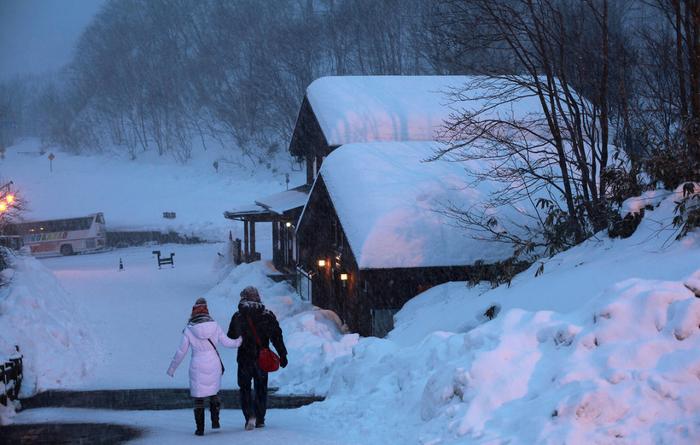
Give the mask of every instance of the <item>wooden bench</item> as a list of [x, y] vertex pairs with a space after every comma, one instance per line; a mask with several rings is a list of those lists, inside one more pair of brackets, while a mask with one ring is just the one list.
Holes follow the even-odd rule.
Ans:
[[171, 253], [169, 257], [161, 257], [161, 252], [159, 250], [153, 251], [152, 252], [153, 254], [157, 256], [157, 261], [159, 270], [161, 266], [170, 264], [173, 268], [174, 266], [174, 253]]

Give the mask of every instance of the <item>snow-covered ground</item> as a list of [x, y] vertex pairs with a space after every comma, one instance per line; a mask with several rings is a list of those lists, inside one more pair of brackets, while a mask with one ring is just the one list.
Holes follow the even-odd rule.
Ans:
[[[187, 164], [181, 164], [167, 156], [160, 157], [150, 152], [139, 154], [138, 161], [131, 161], [125, 153], [106, 153], [90, 156], [69, 154], [52, 147], [46, 147], [44, 155], [40, 154], [41, 144], [37, 139], [26, 139], [8, 148], [4, 160], [0, 160], [0, 179], [12, 180], [18, 192], [28, 203], [28, 210], [23, 217], [32, 220], [81, 216], [100, 211], [104, 213], [109, 230], [174, 230], [188, 235], [193, 234], [215, 240], [225, 240], [229, 229], [243, 231], [223, 217], [223, 212], [244, 204], [251, 204], [256, 198], [285, 190], [285, 173], [291, 173], [291, 187], [306, 182], [303, 172], [293, 172], [289, 163], [282, 160], [273, 161], [276, 173], [262, 165], [252, 166], [248, 159], [233, 159], [229, 162], [224, 157], [231, 159], [232, 155], [215, 146], [206, 151], [198, 150]], [[163, 219], [162, 212], [176, 212], [176, 220]], [[54, 153], [53, 172], [49, 171], [48, 153]], [[261, 227], [257, 230], [265, 237], [268, 230]], [[219, 173], [212, 165], [215, 160], [219, 162]]]
[[224, 409], [221, 413], [221, 430], [213, 431], [206, 427], [204, 437], [193, 436], [194, 426], [192, 410], [142, 411], [120, 411], [73, 409], [38, 409], [21, 412], [15, 419], [17, 423], [64, 422], [68, 423], [83, 422], [124, 424], [145, 430], [143, 437], [128, 443], [135, 445], [158, 444], [186, 444], [190, 443], [205, 444], [266, 445], [357, 445], [368, 443], [343, 429], [339, 429], [336, 424], [325, 424], [309, 417], [305, 412], [297, 410], [270, 410], [266, 419], [266, 428], [252, 431], [244, 431], [241, 410]]
[[[142, 388], [172, 386], [187, 387], [187, 371], [177, 373], [174, 382], [164, 372], [174, 352], [195, 300], [216, 284], [217, 278], [215, 263], [225, 244], [204, 244], [199, 245], [165, 245], [154, 247], [136, 247], [97, 254], [47, 259], [40, 261], [53, 272], [65, 290], [70, 294], [73, 304], [79, 306], [86, 317], [87, 324], [85, 328], [97, 342], [98, 352], [94, 358], [93, 371], [78, 382], [62, 386], [75, 389]], [[159, 270], [152, 252], [155, 248], [166, 254], [174, 252], [175, 267], [165, 266]], [[213, 317], [223, 325], [227, 323], [230, 309], [216, 304], [212, 306]], [[234, 357], [231, 351], [225, 350], [221, 352], [230, 362]], [[121, 257], [125, 270], [119, 271], [118, 266]]]
[[[262, 262], [240, 266], [230, 271], [222, 266], [218, 253], [224, 252], [226, 243], [193, 245], [164, 245], [156, 247], [135, 247], [94, 254], [36, 260], [29, 258], [21, 260], [33, 266], [31, 271], [48, 281], [23, 300], [13, 295], [21, 293], [26, 280], [18, 271], [19, 287], [1, 306], [8, 315], [7, 335], [2, 338], [8, 352], [14, 343], [20, 344], [32, 370], [36, 361], [41, 360], [36, 374], [44, 376], [36, 387], [27, 385], [25, 396], [37, 390], [54, 389], [108, 389], [188, 387], [188, 356], [172, 379], [164, 373], [177, 347], [195, 300], [202, 295], [207, 298], [211, 315], [226, 330], [238, 303], [240, 290], [249, 285], [258, 287], [266, 304], [280, 319], [289, 353], [290, 366], [271, 376], [271, 385], [279, 387], [281, 393], [326, 394], [331, 379], [320, 379], [319, 375], [328, 375], [329, 367], [337, 357], [350, 354], [359, 337], [355, 334], [343, 335], [340, 330], [340, 322], [333, 312], [313, 308], [308, 302], [303, 302], [287, 283], [276, 283], [266, 276], [271, 270]], [[225, 374], [223, 388], [235, 388], [235, 350], [221, 349], [222, 358], [233, 371]], [[153, 249], [175, 253], [175, 267], [165, 266], [158, 270]], [[65, 343], [72, 360], [59, 359], [62, 352], [44, 338]], [[45, 313], [31, 309], [36, 305], [40, 308], [49, 305]], [[54, 351], [54, 355], [34, 357], [44, 351]], [[122, 272], [118, 268], [120, 258], [125, 266]], [[22, 328], [15, 333], [13, 326]], [[37, 333], [43, 337], [34, 339]]]

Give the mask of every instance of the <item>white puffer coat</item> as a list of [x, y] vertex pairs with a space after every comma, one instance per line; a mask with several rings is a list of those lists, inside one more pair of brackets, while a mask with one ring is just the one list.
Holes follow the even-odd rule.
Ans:
[[192, 348], [192, 355], [189, 369], [190, 391], [192, 397], [207, 397], [217, 394], [220, 388], [222, 372], [221, 364], [217, 353], [209, 340], [215, 345], [221, 344], [225, 347], [232, 348], [240, 346], [242, 339], [231, 339], [226, 336], [216, 321], [209, 321], [187, 326], [184, 331], [182, 341], [171, 362], [168, 373], [172, 375], [183, 359], [190, 347]]

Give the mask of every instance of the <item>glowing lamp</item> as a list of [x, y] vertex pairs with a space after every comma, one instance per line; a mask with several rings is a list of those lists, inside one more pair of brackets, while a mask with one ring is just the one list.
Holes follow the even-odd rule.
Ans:
[[0, 202], [0, 212], [5, 212], [7, 209], [7, 204], [3, 202]]
[[347, 281], [348, 279], [348, 274], [346, 273], [341, 273], [340, 276], [340, 280], [343, 281]]
[[292, 223], [288, 221], [288, 222], [285, 223], [285, 225], [288, 229], [289, 228], [292, 226]]
[[318, 262], [318, 266], [321, 267], [325, 267], [326, 265], [326, 260], [324, 259], [319, 259]]
[[7, 204], [12, 204], [14, 202], [15, 198], [15, 196], [11, 194], [7, 195], [5, 199], [6, 199]]

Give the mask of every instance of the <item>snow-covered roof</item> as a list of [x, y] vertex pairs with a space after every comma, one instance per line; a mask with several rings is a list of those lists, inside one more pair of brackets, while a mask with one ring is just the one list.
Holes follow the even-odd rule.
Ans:
[[290, 210], [303, 207], [305, 205], [309, 192], [309, 186], [305, 184], [292, 189], [272, 194], [258, 199], [253, 203], [240, 206], [230, 211], [224, 212], [224, 216], [230, 219], [243, 217], [251, 215], [282, 214]]
[[438, 142], [391, 142], [344, 145], [333, 151], [324, 162], [320, 172], [360, 269], [449, 266], [474, 264], [478, 259], [490, 263], [505, 259], [512, 255], [512, 249], [504, 244], [474, 239], [464, 228], [455, 227], [454, 221], [438, 211], [451, 203], [467, 208], [484, 200], [493, 189], [493, 185], [482, 183], [478, 188], [468, 187], [463, 164], [444, 161], [422, 162], [433, 154]]
[[[472, 76], [334, 76], [319, 78], [309, 85], [306, 95], [330, 147], [351, 143], [382, 141], [432, 141], [437, 139], [437, 134], [453, 112], [488, 109], [490, 113], [511, 113], [520, 114], [541, 109], [534, 95], [522, 91], [515, 110], [512, 103], [488, 108], [494, 104], [480, 97], [482, 92], [492, 95], [494, 81]], [[450, 94], [463, 89], [468, 84], [470, 88], [467, 94], [460, 94], [460, 101], [456, 103]]]
[[224, 214], [225, 217], [230, 219], [244, 216], [268, 213], [269, 211], [254, 203], [242, 205], [235, 208], [229, 211], [225, 211]]
[[255, 201], [255, 204], [276, 213], [280, 214], [290, 210], [304, 206], [308, 197], [308, 187], [306, 188], [297, 188], [270, 195]]

